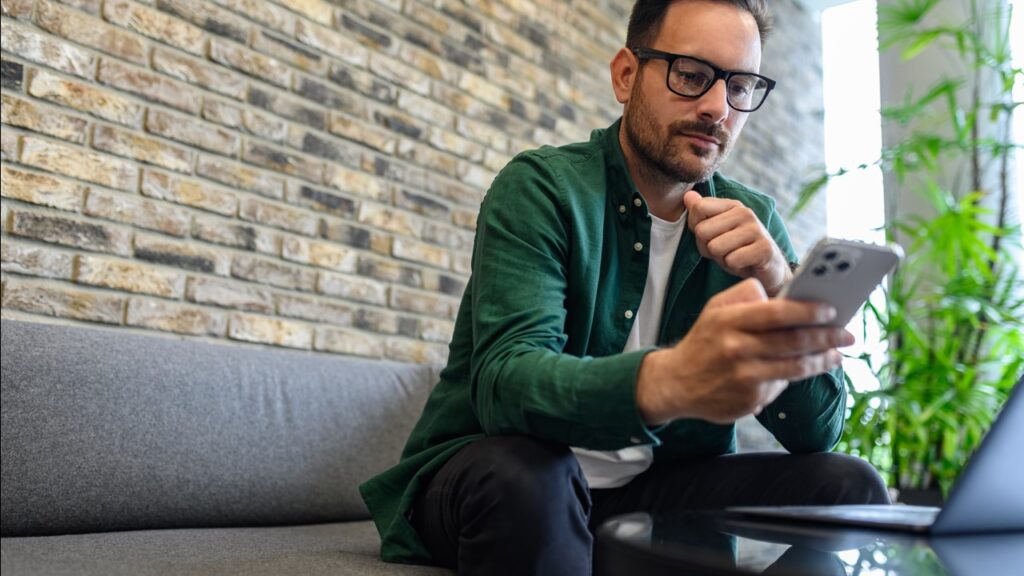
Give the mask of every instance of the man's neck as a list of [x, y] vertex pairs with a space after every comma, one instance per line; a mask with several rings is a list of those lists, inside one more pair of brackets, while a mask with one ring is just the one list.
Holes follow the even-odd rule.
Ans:
[[635, 185], [647, 203], [649, 212], [656, 217], [669, 222], [675, 222], [680, 218], [685, 210], [683, 199], [684, 194], [694, 187], [694, 183], [683, 183], [672, 179], [643, 159], [634, 151], [630, 144], [624, 129], [620, 129], [619, 140], [627, 168]]

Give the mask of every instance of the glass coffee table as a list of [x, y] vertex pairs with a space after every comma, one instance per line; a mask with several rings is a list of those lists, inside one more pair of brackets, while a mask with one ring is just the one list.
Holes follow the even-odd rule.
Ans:
[[641, 574], [645, 576], [678, 575], [707, 576], [760, 574], [778, 576], [919, 576], [973, 576], [1010, 574], [1024, 566], [1024, 533], [977, 535], [935, 538], [890, 532], [823, 526], [814, 524], [769, 522], [720, 513], [690, 513], [661, 517], [637, 513], [611, 518], [597, 529], [594, 553], [594, 575], [601, 576]]

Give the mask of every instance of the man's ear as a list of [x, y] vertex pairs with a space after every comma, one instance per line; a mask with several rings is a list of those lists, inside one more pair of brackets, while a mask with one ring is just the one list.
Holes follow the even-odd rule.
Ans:
[[628, 102], [632, 89], [634, 83], [637, 79], [637, 75], [639, 64], [639, 60], [628, 48], [624, 47], [619, 50], [610, 63], [612, 85], [617, 101], [622, 104]]

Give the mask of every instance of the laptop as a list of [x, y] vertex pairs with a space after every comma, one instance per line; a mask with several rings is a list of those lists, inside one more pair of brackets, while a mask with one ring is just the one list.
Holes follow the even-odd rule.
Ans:
[[1024, 404], [1024, 377], [1011, 392], [1003, 408], [977, 450], [952, 488], [949, 499], [943, 508], [897, 505], [785, 506], [779, 507], [730, 507], [725, 511], [750, 518], [837, 524], [848, 526], [938, 534], [949, 534], [1024, 531]]

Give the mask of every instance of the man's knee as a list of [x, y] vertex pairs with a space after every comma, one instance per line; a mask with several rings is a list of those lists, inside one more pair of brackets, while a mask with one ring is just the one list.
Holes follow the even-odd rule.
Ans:
[[890, 504], [888, 491], [884, 482], [874, 467], [862, 459], [844, 454], [832, 453], [819, 453], [802, 456], [804, 471], [812, 485], [809, 495], [814, 501], [808, 504]]
[[576, 510], [588, 517], [590, 508], [590, 497], [585, 478], [572, 451], [566, 446], [526, 436], [487, 437], [467, 447], [459, 456], [471, 459], [476, 470], [473, 481], [475, 495], [484, 501], [487, 507], [493, 506], [514, 517], [540, 516], [563, 513], [565, 509]]

